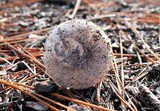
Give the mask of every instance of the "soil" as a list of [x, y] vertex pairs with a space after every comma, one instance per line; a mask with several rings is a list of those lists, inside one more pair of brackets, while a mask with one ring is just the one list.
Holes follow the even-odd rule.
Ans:
[[[80, 111], [97, 111], [110, 109], [109, 111], [117, 110], [124, 111], [160, 111], [160, 42], [160, 2], [157, 0], [152, 1], [148, 0], [132, 1], [134, 0], [88, 0], [82, 1], [77, 11], [73, 17], [71, 15], [76, 5], [75, 5], [78, 0], [26, 0], [28, 1], [20, 0], [0, 0], [0, 110], [3, 111], [49, 111], [58, 109], [59, 110], [64, 111], [70, 108]], [[92, 21], [103, 29], [108, 37], [111, 43], [113, 54], [112, 58], [113, 62], [111, 70], [106, 74], [105, 81], [95, 86], [85, 89], [79, 90], [63, 88], [53, 81], [50, 78], [45, 72], [45, 68], [43, 64], [44, 43], [49, 33], [56, 25], [75, 18], [86, 19]], [[54, 93], [69, 97], [71, 99], [67, 100], [63, 97], [49, 95]], [[66, 106], [64, 107], [42, 97], [46, 97], [49, 99], [53, 100]], [[84, 104], [79, 102], [72, 101], [71, 98], [78, 100], [85, 102]], [[149, 94], [146, 90], [146, 86], [150, 90]], [[96, 106], [92, 106], [93, 103]], [[150, 94], [153, 96], [148, 96]]]

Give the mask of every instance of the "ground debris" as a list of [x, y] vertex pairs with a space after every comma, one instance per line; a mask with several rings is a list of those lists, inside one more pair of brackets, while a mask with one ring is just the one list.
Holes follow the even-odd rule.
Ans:
[[[160, 4], [159, 0], [81, 0], [15, 0], [0, 0], [0, 111], [5, 111], [9, 110], [18, 111], [22, 110], [25, 111], [38, 111], [37, 107], [47, 111], [56, 110], [67, 111], [81, 110], [97, 111], [102, 110], [111, 111], [115, 110], [126, 111], [151, 111], [155, 110], [159, 111], [160, 91], [160, 24]], [[44, 44], [49, 33], [56, 25], [75, 18], [90, 20], [102, 28], [110, 40], [112, 48], [112, 68], [106, 76], [104, 82], [100, 83], [95, 86], [81, 90], [67, 89], [55, 82], [51, 82], [52, 78], [45, 72], [45, 68], [43, 64], [43, 60]], [[36, 108], [31, 108], [34, 102]]]
[[152, 110], [156, 111], [159, 111], [160, 109], [160, 100], [148, 89], [150, 88], [145, 87], [147, 86], [141, 85], [139, 86], [140, 94], [144, 96], [143, 97], [149, 101], [151, 105], [151, 107], [155, 108]]

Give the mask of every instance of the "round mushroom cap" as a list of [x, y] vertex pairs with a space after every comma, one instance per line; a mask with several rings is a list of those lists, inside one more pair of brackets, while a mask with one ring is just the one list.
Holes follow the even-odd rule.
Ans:
[[82, 89], [90, 87], [95, 85], [104, 79], [104, 77], [110, 68], [111, 64], [111, 60], [110, 45], [107, 38], [102, 34], [104, 33], [98, 26], [93, 23], [92, 22], [80, 19], [75, 19], [77, 20], [72, 20], [62, 23], [54, 28], [49, 35], [47, 39], [45, 44], [44, 61], [45, 66], [48, 73], [53, 79], [55, 81], [62, 86], [77, 89]]

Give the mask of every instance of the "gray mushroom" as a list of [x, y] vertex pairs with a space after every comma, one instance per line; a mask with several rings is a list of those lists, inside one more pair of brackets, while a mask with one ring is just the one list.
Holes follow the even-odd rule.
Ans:
[[104, 79], [104, 77], [110, 68], [111, 64], [111, 60], [110, 45], [103, 31], [101, 31], [99, 27], [93, 23], [92, 22], [80, 19], [75, 19], [77, 20], [72, 20], [62, 23], [54, 28], [49, 35], [49, 36], [46, 41], [45, 46], [44, 59], [44, 63], [47, 71], [56, 82], [62, 86], [77, 89], [82, 89], [90, 87], [95, 85]]

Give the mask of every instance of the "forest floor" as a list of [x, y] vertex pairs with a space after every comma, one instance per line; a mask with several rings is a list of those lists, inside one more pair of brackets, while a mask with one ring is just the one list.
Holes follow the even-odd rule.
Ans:
[[[134, 0], [88, 0], [19, 0], [0, 0], [0, 111], [42, 111], [59, 110], [63, 111], [67, 110], [72, 111], [112, 111], [116, 110], [123, 111], [160, 111], [160, 6], [159, 0], [140, 0], [142, 1]], [[83, 90], [67, 89], [59, 86], [52, 82], [45, 71], [45, 68], [43, 64], [43, 58], [44, 44], [50, 30], [52, 30], [56, 25], [75, 18], [79, 18], [92, 21], [103, 29], [111, 42], [112, 50], [112, 67], [106, 76], [105, 81], [95, 86]]]

